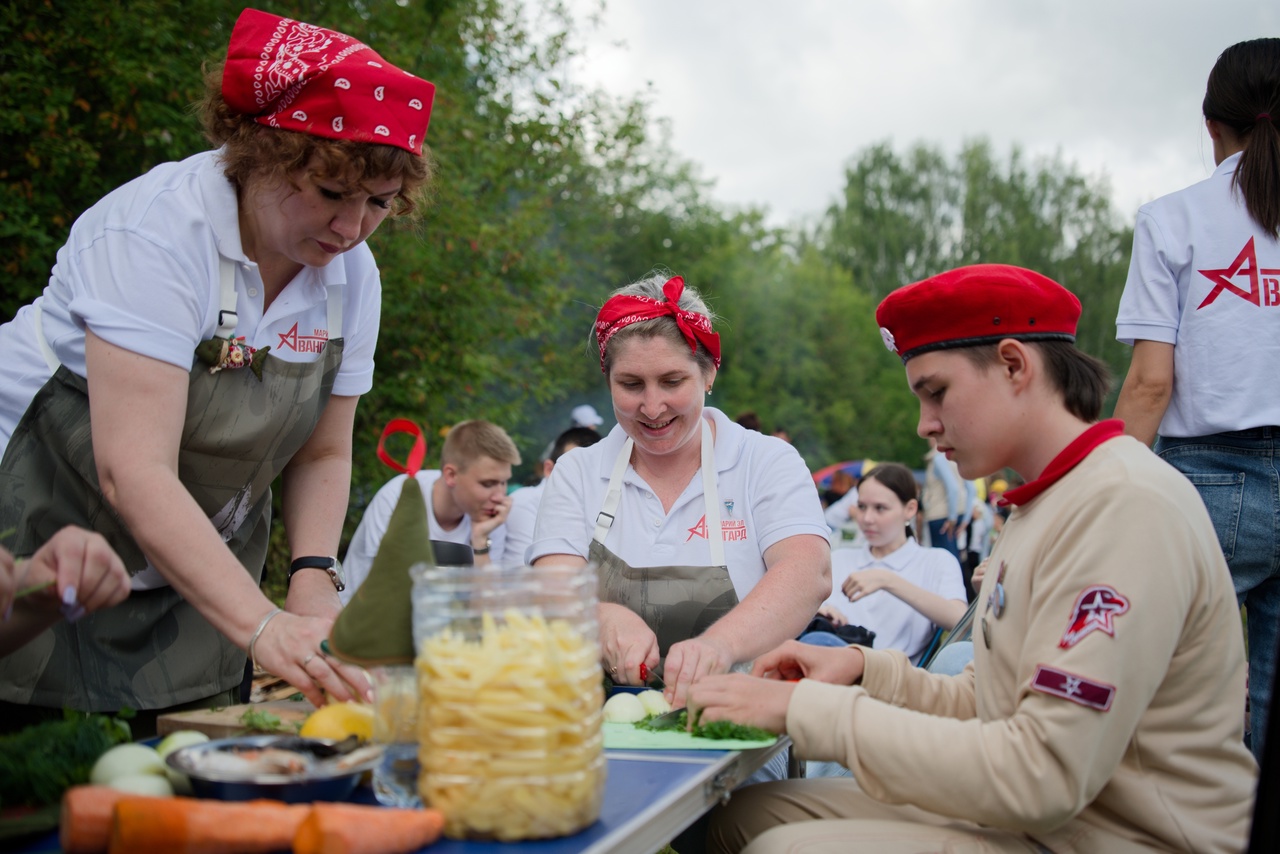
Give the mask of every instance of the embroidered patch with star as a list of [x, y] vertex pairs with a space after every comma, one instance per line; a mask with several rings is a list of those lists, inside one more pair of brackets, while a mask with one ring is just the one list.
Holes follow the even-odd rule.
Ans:
[[1030, 685], [1032, 689], [1048, 695], [1066, 699], [1081, 705], [1104, 712], [1109, 710], [1115, 698], [1116, 690], [1114, 686], [1080, 677], [1061, 670], [1043, 665], [1038, 665]]
[[1059, 647], [1065, 649], [1073, 646], [1096, 629], [1115, 637], [1114, 618], [1129, 611], [1130, 605], [1129, 600], [1108, 585], [1092, 585], [1084, 590], [1076, 600], [1068, 627], [1059, 643]]

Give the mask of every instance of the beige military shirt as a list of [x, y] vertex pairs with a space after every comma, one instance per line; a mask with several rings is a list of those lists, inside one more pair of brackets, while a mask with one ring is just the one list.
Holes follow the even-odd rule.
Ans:
[[900, 653], [867, 650], [863, 685], [852, 688], [802, 681], [788, 709], [787, 728], [801, 756], [846, 763], [863, 789], [875, 798], [1026, 833], [1054, 851], [1103, 852], [1158, 849], [1203, 852], [1241, 851], [1247, 839], [1257, 768], [1243, 744], [1245, 668], [1241, 621], [1229, 573], [1201, 499], [1188, 481], [1132, 437], [1116, 437], [1101, 444], [1061, 479], [1012, 513], [991, 556], [982, 586], [974, 630], [975, 662], [959, 677], [935, 676], [912, 666]]

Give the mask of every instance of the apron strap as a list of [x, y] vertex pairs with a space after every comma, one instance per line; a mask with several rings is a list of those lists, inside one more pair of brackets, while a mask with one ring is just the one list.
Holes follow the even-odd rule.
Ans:
[[[716, 474], [714, 462], [714, 446], [709, 422], [703, 417], [702, 426], [701, 465], [704, 491], [705, 516], [713, 566], [726, 566]], [[629, 463], [634, 441], [628, 438], [616, 459], [603, 505], [597, 516], [594, 539], [602, 545], [616, 517], [616, 512], [620, 502], [623, 476]]]
[[[237, 297], [235, 283], [235, 263], [224, 256], [219, 257], [220, 285], [220, 307], [216, 337], [225, 338], [233, 336], [238, 320], [236, 309]], [[343, 288], [341, 284], [326, 285], [326, 308], [329, 339], [343, 338], [344, 307], [342, 298]]]
[[235, 266], [233, 262], [224, 256], [219, 256], [220, 287], [220, 310], [218, 316], [218, 327], [215, 333], [215, 337], [225, 339], [233, 336], [238, 320], [236, 310]]
[[622, 479], [629, 462], [634, 442], [629, 436], [624, 443], [623, 447], [615, 462], [605, 499], [601, 509], [597, 516], [594, 538], [603, 545], [609, 529], [615, 520], [615, 515], [620, 502], [621, 495]]
[[39, 347], [51, 372], [56, 372], [60, 366], [59, 360], [48, 343], [43, 330], [42, 301], [37, 299], [33, 304], [35, 331]]

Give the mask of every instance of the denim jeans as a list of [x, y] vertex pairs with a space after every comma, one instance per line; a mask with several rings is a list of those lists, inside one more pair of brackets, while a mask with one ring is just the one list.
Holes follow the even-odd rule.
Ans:
[[962, 673], [967, 665], [974, 658], [973, 641], [958, 641], [943, 647], [928, 667], [929, 672], [941, 675], [953, 676]]
[[1246, 610], [1248, 630], [1251, 749], [1261, 759], [1277, 653], [1277, 637], [1280, 632], [1280, 427], [1260, 427], [1193, 438], [1160, 438], [1155, 449], [1161, 457], [1187, 476], [1198, 490], [1208, 510], [1232, 576], [1238, 599]]
[[830, 647], [848, 647], [849, 643], [832, 632], [818, 631], [804, 633], [797, 639], [802, 643], [819, 646]]
[[931, 547], [944, 549], [959, 559], [959, 552], [956, 534], [954, 527], [947, 533], [943, 533], [943, 526], [949, 521], [945, 518], [928, 522]]

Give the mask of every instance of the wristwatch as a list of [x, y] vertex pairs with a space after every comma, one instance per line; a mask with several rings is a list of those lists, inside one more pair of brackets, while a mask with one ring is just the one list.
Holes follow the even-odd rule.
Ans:
[[345, 577], [340, 561], [336, 557], [330, 556], [303, 556], [292, 561], [287, 578], [291, 582], [293, 575], [300, 570], [309, 569], [322, 569], [328, 573], [337, 591], [341, 592], [346, 588]]
[[491, 538], [487, 537], [484, 546], [481, 548], [476, 548], [474, 546], [472, 550], [474, 555], [485, 555], [489, 553], [491, 548]]

